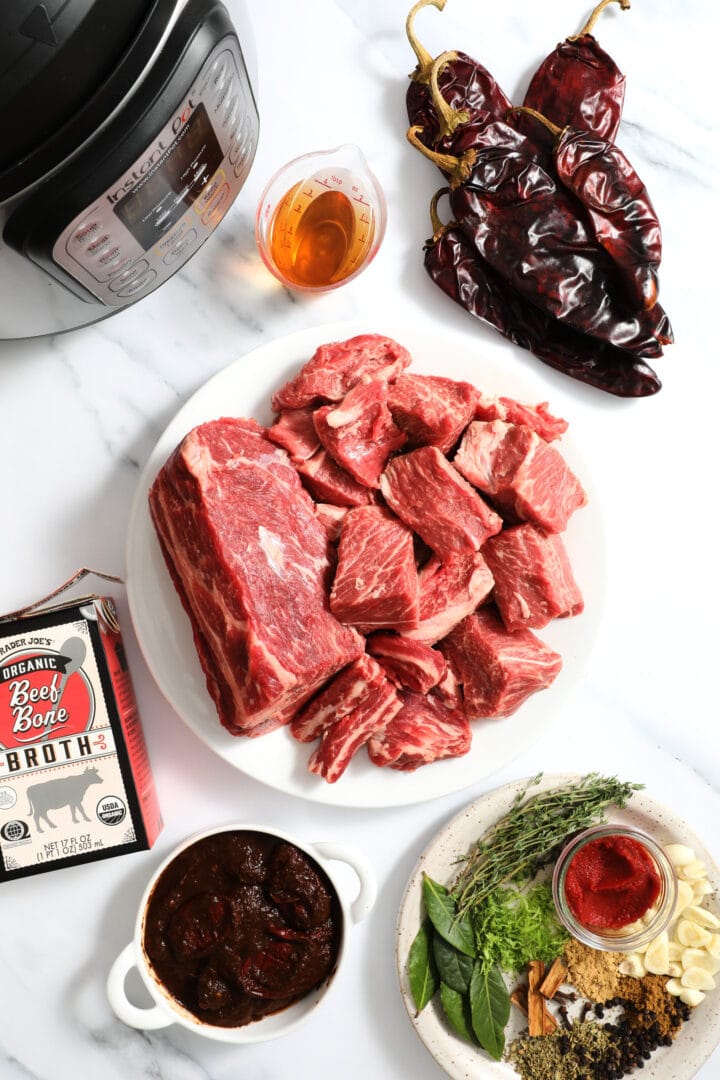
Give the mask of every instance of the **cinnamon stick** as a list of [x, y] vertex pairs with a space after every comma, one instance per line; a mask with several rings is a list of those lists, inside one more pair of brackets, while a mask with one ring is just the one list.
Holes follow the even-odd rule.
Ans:
[[539, 992], [545, 999], [549, 1000], [553, 998], [560, 987], [565, 981], [567, 976], [567, 966], [561, 957], [557, 957], [545, 975], [539, 987]]
[[538, 990], [544, 978], [545, 966], [542, 961], [531, 961], [528, 966], [528, 1030], [531, 1037], [545, 1034], [545, 1015], [546, 1011], [545, 1000]]

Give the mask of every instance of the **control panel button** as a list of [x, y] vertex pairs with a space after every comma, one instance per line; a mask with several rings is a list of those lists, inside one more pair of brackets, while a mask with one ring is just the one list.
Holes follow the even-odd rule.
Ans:
[[230, 196], [230, 189], [229, 184], [224, 183], [213, 199], [207, 206], [201, 216], [201, 222], [205, 225], [215, 224], [222, 215], [223, 209]]
[[237, 121], [240, 109], [240, 100], [238, 95], [234, 94], [229, 100], [225, 108], [224, 115], [222, 121], [222, 127], [233, 129]]
[[163, 261], [165, 265], [171, 265], [177, 261], [194, 243], [197, 238], [197, 230], [193, 228], [188, 231], [164, 256]]
[[121, 272], [113, 276], [108, 285], [109, 290], [122, 296], [121, 290], [126, 286], [131, 283], [144, 272], [150, 269], [147, 259], [140, 259]]
[[149, 269], [139, 277], [134, 278], [131, 283], [121, 290], [116, 292], [117, 296], [122, 299], [129, 298], [143, 290], [157, 278], [157, 271], [153, 269]]
[[102, 228], [101, 223], [95, 220], [89, 219], [81, 222], [73, 232], [70, 238], [70, 242], [76, 246], [85, 247], [92, 242]]

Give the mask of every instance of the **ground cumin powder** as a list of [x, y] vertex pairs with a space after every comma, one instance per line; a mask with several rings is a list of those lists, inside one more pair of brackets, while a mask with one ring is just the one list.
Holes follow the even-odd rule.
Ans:
[[659, 1036], [673, 1036], [679, 1029], [683, 1021], [683, 1010], [678, 1000], [666, 991], [667, 977], [651, 974], [638, 978], [621, 975], [618, 968], [624, 957], [622, 953], [602, 951], [591, 949], [575, 939], [570, 939], [564, 949], [564, 958], [568, 967], [567, 981], [573, 985], [582, 996], [593, 1002], [603, 1004], [619, 1001], [627, 1002], [638, 1016], [650, 1016], [657, 1025]]

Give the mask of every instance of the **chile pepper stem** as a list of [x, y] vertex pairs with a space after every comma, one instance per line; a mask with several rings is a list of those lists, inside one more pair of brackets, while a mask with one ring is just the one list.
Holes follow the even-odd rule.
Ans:
[[417, 0], [406, 17], [406, 32], [408, 40], [417, 58], [418, 63], [416, 69], [410, 76], [414, 81], [427, 82], [429, 78], [429, 73], [433, 60], [432, 56], [424, 46], [419, 42], [414, 29], [414, 22], [417, 12], [430, 5], [441, 11], [445, 8], [446, 0]]
[[477, 158], [476, 152], [472, 149], [465, 151], [461, 157], [448, 154], [442, 154], [431, 150], [422, 143], [418, 134], [423, 130], [422, 126], [416, 125], [408, 129], [406, 136], [411, 145], [439, 167], [448, 177], [451, 188], [455, 188], [467, 179]]
[[508, 115], [525, 114], [529, 115], [544, 125], [557, 139], [561, 137], [563, 129], [551, 121], [540, 112], [532, 108], [523, 106], [514, 107], [509, 111]]
[[446, 51], [438, 56], [432, 63], [430, 71], [429, 81], [431, 90], [432, 103], [439, 120], [439, 138], [446, 137], [454, 133], [458, 126], [467, 122], [470, 118], [469, 112], [465, 110], [455, 110], [445, 100], [439, 88], [438, 77], [441, 70], [444, 66], [457, 58], [457, 53], [453, 51]]
[[601, 0], [590, 15], [585, 25], [579, 33], [568, 37], [567, 39], [570, 43], [586, 35], [591, 35], [595, 25], [602, 11], [611, 3], [615, 2], [619, 3], [622, 10], [628, 10], [631, 6], [630, 0]]
[[433, 231], [433, 240], [439, 239], [440, 235], [449, 227], [441, 222], [437, 210], [437, 206], [440, 198], [449, 193], [449, 187], [444, 187], [435, 192], [431, 200], [430, 207], [430, 211], [431, 223]]

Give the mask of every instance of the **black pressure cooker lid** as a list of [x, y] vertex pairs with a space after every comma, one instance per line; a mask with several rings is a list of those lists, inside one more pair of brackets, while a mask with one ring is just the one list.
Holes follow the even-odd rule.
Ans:
[[152, 5], [152, 0], [25, 0], [4, 0], [0, 5], [0, 115], [2, 119], [2, 137], [0, 141], [0, 173], [28, 155], [78, 111], [110, 74], [134, 37]]

